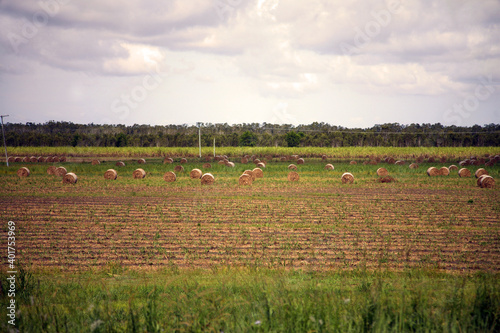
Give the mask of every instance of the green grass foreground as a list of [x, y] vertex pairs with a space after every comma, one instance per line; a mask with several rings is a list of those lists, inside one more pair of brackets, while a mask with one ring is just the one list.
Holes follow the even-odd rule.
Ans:
[[[480, 273], [466, 276], [416, 270], [397, 273], [384, 271], [369, 272], [363, 271], [319, 273], [315, 272], [231, 268], [205, 271], [185, 270], [170, 268], [159, 271], [124, 270], [118, 265], [109, 264], [105, 269], [80, 273], [19, 273], [17, 286], [18, 328], [20, 332], [494, 332], [500, 329], [500, 287], [498, 274]], [[0, 330], [5, 332], [9, 329], [5, 320], [1, 320]], [[1, 307], [5, 310], [7, 297], [2, 297]], [[6, 290], [6, 276], [2, 273], [3, 290]]]

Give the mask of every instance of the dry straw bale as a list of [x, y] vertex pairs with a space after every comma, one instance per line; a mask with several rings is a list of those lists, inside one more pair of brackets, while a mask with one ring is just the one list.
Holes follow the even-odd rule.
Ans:
[[34, 156], [31, 156], [29, 160], [29, 162], [34, 163], [36, 163], [38, 160], [38, 158]]
[[175, 182], [176, 180], [176, 174], [174, 172], [170, 171], [164, 174], [163, 179], [167, 182]]
[[389, 174], [388, 170], [382, 167], [377, 169], [377, 175], [381, 177], [388, 176]]
[[190, 178], [193, 179], [200, 179], [203, 173], [202, 172], [200, 169], [194, 168], [196, 169], [191, 170], [190, 174]]
[[480, 187], [483, 188], [493, 188], [495, 184], [495, 182], [494, 178], [488, 175], [482, 175], [480, 178]]
[[302, 158], [298, 158], [297, 160], [297, 164], [304, 164], [305, 162], [306, 161]]
[[188, 162], [186, 158], [181, 158], [180, 163], [183, 164], [187, 163]]
[[427, 162], [430, 163], [434, 163], [435, 162], [435, 158], [431, 156], [431, 157], [428, 158]]
[[20, 157], [15, 157], [14, 161], [17, 163], [21, 163], [22, 162], [22, 158]]
[[61, 166], [56, 168], [55, 173], [57, 176], [62, 177], [67, 173], [67, 170], [63, 167]]
[[354, 181], [354, 176], [350, 173], [348, 172], [346, 172], [342, 175], [341, 180], [343, 184], [349, 183], [353, 183]]
[[387, 176], [379, 178], [378, 182], [383, 183], [389, 183], [394, 182], [397, 180], [390, 176]]
[[125, 166], [125, 163], [121, 161], [117, 161], [119, 162], [116, 162], [116, 166], [123, 167]]
[[208, 169], [212, 167], [210, 163], [204, 163], [202, 167], [205, 169]]
[[444, 176], [448, 176], [450, 174], [450, 170], [446, 167], [444, 166], [440, 168], [439, 171], [439, 175]]
[[201, 184], [204, 185], [210, 185], [214, 183], [214, 176], [210, 173], [206, 173], [202, 175], [201, 180]]
[[447, 168], [451, 171], [450, 172], [454, 171], [458, 171], [458, 167], [455, 165], [451, 165]]
[[256, 178], [256, 177], [252, 170], [246, 170], [242, 173], [244, 174], [248, 174], [247, 175], [251, 176], [253, 182]]
[[66, 162], [67, 159], [66, 156], [61, 156], [59, 159], [60, 162]]
[[231, 167], [235, 167], [235, 164], [232, 162], [227, 161], [229, 162], [225, 163], [226, 166]]
[[21, 167], [17, 172], [17, 175], [20, 177], [28, 177], [30, 175], [30, 171], [29, 169], [25, 167]]
[[60, 158], [58, 156], [54, 156], [53, 161], [55, 163], [56, 163], [60, 162]]
[[42, 156], [38, 157], [37, 161], [38, 163], [42, 163], [46, 162], [46, 158]]
[[247, 174], [242, 174], [239, 178], [239, 185], [251, 185], [253, 180], [251, 175]]
[[14, 163], [15, 161], [15, 157], [11, 156], [12, 157], [8, 157], [8, 163]]
[[116, 180], [117, 178], [117, 171], [113, 169], [108, 169], [104, 174], [104, 178], [110, 180]]
[[262, 170], [263, 169], [261, 169], [257, 167], [258, 168], [254, 168], [252, 171], [256, 178], [263, 178], [264, 174]]
[[293, 171], [289, 172], [289, 173], [287, 177], [288, 181], [292, 181], [293, 182], [295, 181], [299, 181], [300, 177], [298, 173], [294, 171]]
[[404, 165], [406, 162], [402, 160], [399, 160], [394, 163], [397, 165]]
[[244, 157], [241, 159], [241, 163], [243, 164], [247, 164], [248, 162], [248, 158]]
[[225, 165], [226, 161], [222, 159], [221, 158], [218, 162], [219, 165]]
[[297, 170], [297, 166], [294, 164], [290, 164], [288, 167], [288, 169], [293, 170]]
[[326, 170], [334, 170], [334, 166], [331, 164], [326, 164], [325, 167]]
[[100, 163], [100, 161], [98, 160], [92, 160], [91, 164], [94, 165], [99, 165]]
[[478, 178], [483, 175], [489, 175], [488, 170], [487, 172], [484, 168], [481, 168], [477, 169], [475, 173], [475, 177]]
[[327, 156], [323, 154], [322, 156], [322, 160], [326, 160], [327, 158]]
[[419, 167], [420, 166], [416, 163], [411, 163], [409, 166], [410, 169], [415, 169]]
[[300, 157], [297, 155], [291, 155], [291, 158], [295, 160], [296, 160]]
[[176, 165], [174, 168], [174, 171], [177, 172], [182, 172], [184, 171], [184, 167], [180, 165]]
[[354, 161], [350, 161], [350, 165], [356, 165], [357, 163], [357, 162], [353, 160]]
[[262, 163], [258, 163], [256, 166], [260, 168], [264, 168], [267, 166], [265, 164], [261, 162]]
[[134, 170], [133, 174], [133, 178], [136, 179], [140, 179], [145, 178], [146, 174], [146, 173], [143, 169], [139, 168], [135, 170]]
[[283, 162], [287, 161], [287, 158], [286, 157], [282, 157], [281, 156], [280, 161]]
[[163, 162], [165, 164], [171, 164], [173, 163], [173, 159], [169, 157], [166, 157]]
[[145, 164], [146, 162], [147, 161], [143, 158], [141, 158], [137, 160], [137, 163], [140, 164]]
[[30, 158], [28, 156], [24, 156], [26, 157], [23, 157], [22, 161], [24, 162], [22, 163], [29, 163], [30, 162]]
[[63, 178], [62, 181], [63, 184], [75, 184], [77, 182], [78, 178], [75, 173], [66, 173]]
[[419, 164], [424, 162], [424, 157], [422, 156], [418, 156], [416, 159], [416, 163], [417, 163]]
[[485, 162], [485, 166], [487, 167], [491, 167], [495, 165], [495, 160], [493, 159], [488, 160], [490, 161]]
[[50, 175], [56, 175], [56, 167], [52, 165], [53, 166], [49, 166], [47, 170], [47, 173]]
[[390, 157], [389, 156], [386, 160], [387, 163], [390, 164], [395, 164], [396, 160], [394, 158]]
[[261, 160], [259, 159], [254, 159], [253, 162], [256, 166], [258, 163], [261, 163]]
[[461, 177], [471, 177], [471, 173], [470, 170], [469, 170], [465, 168], [461, 168], [458, 172], [458, 175]]
[[439, 173], [439, 169], [438, 169], [435, 167], [429, 167], [427, 170], [428, 177], [429, 176], [437, 176], [441, 173]]

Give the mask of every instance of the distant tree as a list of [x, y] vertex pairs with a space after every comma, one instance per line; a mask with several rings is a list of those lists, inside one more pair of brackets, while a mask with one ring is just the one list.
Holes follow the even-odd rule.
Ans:
[[258, 138], [257, 135], [249, 131], [246, 131], [240, 136], [239, 141], [239, 145], [241, 146], [252, 147], [256, 146]]
[[123, 133], [119, 133], [118, 135], [117, 133], [115, 145], [117, 147], [126, 147], [128, 144], [128, 137], [127, 135]]
[[298, 147], [300, 143], [301, 139], [301, 135], [300, 135], [293, 131], [286, 133], [285, 139], [287, 143], [288, 147]]
[[73, 137], [71, 141], [71, 146], [76, 147], [81, 139], [81, 137], [77, 132]]

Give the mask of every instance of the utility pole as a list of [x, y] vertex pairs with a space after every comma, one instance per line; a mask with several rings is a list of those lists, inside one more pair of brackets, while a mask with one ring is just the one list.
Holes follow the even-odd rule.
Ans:
[[8, 117], [10, 115], [0, 115], [1, 120], [1, 124], [3, 139], [4, 146], [5, 150], [6, 162], [7, 167], [9, 166], [8, 159], [7, 149], [5, 137], [3, 123], [3, 119], [4, 117]]
[[199, 156], [201, 159], [201, 123], [199, 122], [197, 123], [199, 130]]

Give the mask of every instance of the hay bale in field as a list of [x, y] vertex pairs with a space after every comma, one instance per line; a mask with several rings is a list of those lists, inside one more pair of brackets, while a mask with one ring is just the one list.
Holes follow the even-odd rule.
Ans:
[[470, 170], [469, 170], [465, 168], [461, 168], [458, 172], [458, 175], [461, 177], [471, 177], [471, 173]]
[[14, 161], [17, 163], [22, 163], [23, 159], [20, 157], [15, 157]]
[[242, 174], [239, 178], [239, 185], [251, 185], [253, 180], [251, 175], [247, 174]]
[[300, 177], [298, 173], [294, 171], [293, 171], [289, 172], [289, 173], [287, 177], [288, 181], [294, 182], [295, 181], [299, 181]]
[[213, 175], [210, 173], [206, 173], [202, 175], [201, 180], [201, 184], [204, 185], [209, 185], [213, 184], [215, 179]]
[[60, 162], [66, 162], [67, 159], [66, 156], [61, 156], [59, 159]]
[[235, 164], [233, 162], [229, 162], [229, 161], [224, 164], [228, 167], [235, 167]]
[[29, 158], [29, 162], [32, 163], [36, 163], [38, 160], [38, 158], [34, 156], [32, 156]]
[[290, 164], [288, 167], [288, 169], [293, 170], [297, 170], [297, 166], [294, 164]]
[[190, 178], [193, 179], [200, 179], [203, 173], [202, 172], [200, 169], [194, 168], [196, 169], [191, 170], [190, 174]]
[[354, 181], [354, 177], [351, 173], [347, 172], [346, 172], [341, 176], [341, 180], [343, 184], [349, 183], [353, 183]]
[[141, 158], [137, 160], [137, 163], [140, 164], [146, 164], [146, 160], [143, 158]]
[[326, 160], [327, 158], [327, 157], [324, 153], [322, 156], [322, 160]]
[[28, 156], [26, 156], [22, 158], [22, 162], [25, 163], [29, 163], [30, 161]]
[[299, 156], [300, 155], [291, 155], [291, 159], [298, 160]]
[[53, 158], [53, 162], [55, 163], [59, 163], [60, 162], [60, 158], [58, 156], [54, 156]]
[[420, 164], [424, 162], [424, 157], [420, 155], [420, 157], [419, 155], [416, 159], [416, 163]]
[[136, 179], [141, 179], [145, 178], [146, 174], [146, 172], [141, 168], [139, 168], [133, 171], [133, 178]]
[[405, 165], [406, 162], [402, 160], [399, 160], [394, 163], [397, 165]]
[[99, 165], [100, 163], [100, 161], [98, 160], [94, 160], [96, 159], [92, 160], [91, 164], [94, 165]]
[[116, 162], [116, 166], [123, 167], [125, 166], [125, 163], [121, 161], [117, 161], [119, 162]]
[[58, 177], [63, 177], [67, 172], [67, 171], [64, 167], [60, 166], [61, 167], [57, 167], [55, 171], [55, 175], [60, 176]]
[[298, 158], [297, 160], [297, 164], [304, 164], [305, 162], [306, 161], [302, 158]]
[[208, 169], [212, 167], [210, 163], [204, 163], [202, 167], [205, 169]]
[[479, 178], [481, 179], [480, 183], [480, 187], [483, 188], [493, 188], [495, 184], [495, 182], [494, 178], [488, 175], [483, 175]]
[[411, 163], [409, 166], [410, 169], [415, 169], [419, 167], [420, 166], [416, 163]]
[[9, 156], [7, 161], [9, 162], [7, 163], [14, 163], [15, 161], [15, 157], [11, 156]]
[[174, 172], [170, 171], [164, 174], [163, 179], [167, 182], [175, 182], [176, 180], [176, 174]]
[[46, 158], [46, 162], [48, 163], [52, 163], [54, 159], [54, 157], [53, 156], [49, 156]]
[[450, 173], [449, 169], [446, 167], [444, 166], [440, 168], [439, 171], [439, 175], [444, 176], [448, 176]]
[[390, 157], [389, 156], [386, 160], [387, 163], [390, 164], [395, 164], [396, 160], [394, 158]]
[[104, 178], [108, 180], [116, 180], [117, 178], [117, 171], [113, 169], [108, 169], [104, 174]]
[[185, 158], [181, 158], [180, 163], [183, 164], [187, 163], [189, 161]]
[[261, 160], [259, 159], [254, 159], [253, 162], [256, 166], [258, 163], [261, 163]]
[[428, 158], [427, 162], [430, 163], [435, 163], [435, 158], [431, 156], [431, 157]]
[[334, 170], [334, 166], [331, 164], [326, 164], [325, 167], [326, 170]]
[[172, 164], [174, 162], [172, 158], [168, 157], [167, 157], [163, 160], [163, 164]]
[[280, 157], [280, 161], [283, 162], [287, 161], [287, 158], [285, 157]]
[[483, 175], [489, 175], [489, 174], [484, 168], [480, 168], [478, 169], [477, 169], [475, 173], [475, 177], [478, 178]]
[[455, 165], [451, 165], [447, 168], [451, 171], [449, 172], [456, 171], [458, 170], [458, 167]]
[[260, 168], [264, 168], [267, 166], [262, 162], [261, 162], [256, 165], [256, 166]]
[[263, 169], [261, 169], [257, 167], [258, 168], [254, 168], [252, 171], [256, 178], [263, 178], [264, 174], [262, 170]]
[[247, 164], [248, 162], [248, 158], [244, 157], [241, 159], [241, 163], [243, 164]]
[[56, 167], [52, 165], [53, 166], [49, 166], [48, 170], [47, 168], [47, 173], [50, 175], [56, 175]]
[[378, 168], [376, 172], [379, 177], [381, 177], [388, 176], [389, 174], [388, 170], [382, 167], [380, 168]]
[[485, 162], [485, 166], [487, 167], [491, 167], [495, 165], [495, 160], [493, 159], [488, 160], [490, 161]]
[[439, 174], [439, 170], [435, 167], [429, 167], [427, 170], [428, 177], [429, 176], [438, 176]]
[[177, 172], [184, 172], [184, 167], [180, 165], [176, 165], [174, 168], [174, 171]]
[[242, 173], [244, 174], [248, 174], [247, 175], [251, 176], [253, 182], [256, 178], [256, 177], [252, 170], [246, 170]]
[[63, 176], [62, 183], [65, 184], [75, 184], [77, 182], [78, 178], [75, 173], [67, 173]]
[[226, 163], [226, 161], [222, 159], [221, 158], [218, 162], [219, 165], [225, 165]]
[[351, 165], [355, 165], [358, 163], [356, 161], [352, 160], [352, 162], [351, 160], [349, 164]]
[[390, 176], [387, 176], [379, 178], [378, 182], [383, 183], [389, 183], [394, 182], [397, 180]]
[[17, 172], [17, 175], [20, 177], [28, 177], [30, 175], [30, 171], [29, 169], [25, 167], [21, 167]]
[[41, 156], [37, 158], [37, 162], [39, 163], [43, 163], [46, 162], [46, 158], [42, 156]]

